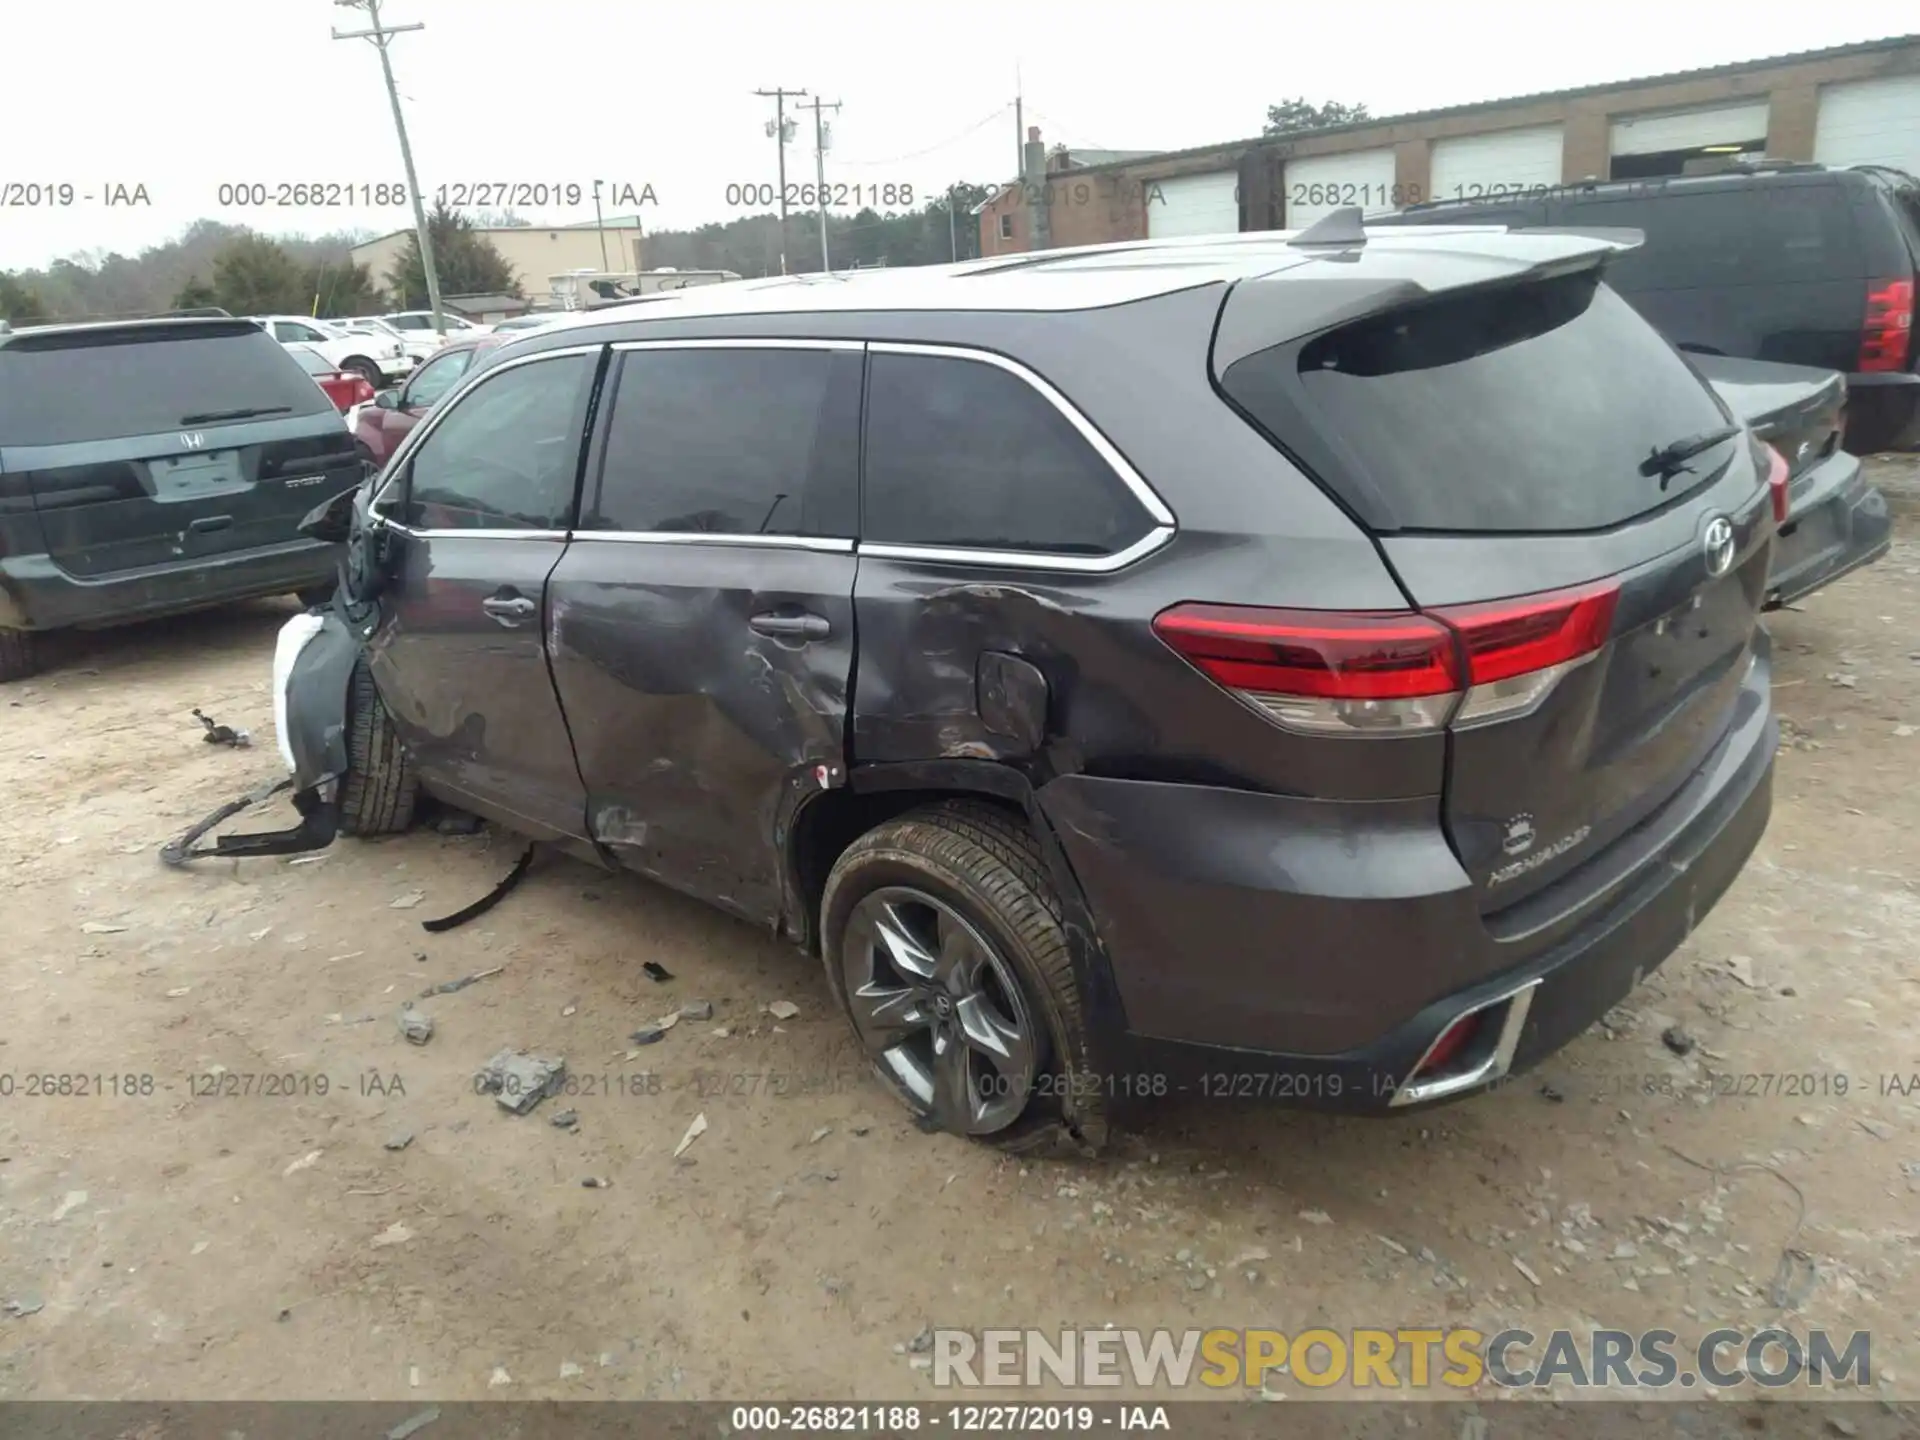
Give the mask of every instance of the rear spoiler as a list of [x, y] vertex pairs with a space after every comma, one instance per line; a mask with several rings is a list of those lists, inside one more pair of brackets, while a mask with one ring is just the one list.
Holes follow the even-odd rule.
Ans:
[[1508, 227], [1511, 233], [1542, 235], [1562, 235], [1597, 240], [1607, 244], [1617, 251], [1636, 249], [1645, 245], [1645, 232], [1638, 229], [1621, 227], [1537, 226]]

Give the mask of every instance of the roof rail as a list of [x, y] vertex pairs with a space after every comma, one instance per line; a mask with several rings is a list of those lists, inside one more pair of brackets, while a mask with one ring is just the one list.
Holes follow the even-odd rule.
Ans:
[[1347, 206], [1332, 211], [1286, 243], [1294, 247], [1311, 247], [1334, 246], [1342, 247], [1363, 246], [1368, 242], [1362, 219], [1364, 212], [1360, 206]]

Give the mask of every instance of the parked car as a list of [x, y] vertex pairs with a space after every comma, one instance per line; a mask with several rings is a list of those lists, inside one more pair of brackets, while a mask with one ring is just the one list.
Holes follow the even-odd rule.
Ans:
[[101, 324], [40, 326], [0, 336], [0, 681], [32, 674], [44, 632], [97, 626], [289, 591], [315, 601], [331, 591], [339, 551], [297, 532], [302, 514], [362, 473], [339, 411], [290, 354], [249, 320], [172, 319]]
[[358, 333], [380, 337], [400, 344], [402, 348], [417, 364], [437, 353], [439, 346], [437, 338], [430, 330], [424, 337], [417, 332], [401, 331], [379, 317], [355, 317], [322, 322], [330, 329], [342, 335]]
[[1711, 175], [1576, 185], [1537, 196], [1432, 203], [1367, 220], [1372, 225], [1484, 223], [1632, 228], [1644, 232], [1645, 245], [1613, 262], [1608, 282], [1683, 350], [1837, 370], [1847, 375], [1850, 396], [1845, 448], [1860, 455], [1920, 442], [1920, 377], [1913, 337], [1914, 294], [1920, 257], [1920, 187], [1901, 171], [1778, 162]]
[[321, 322], [298, 316], [255, 316], [251, 320], [283, 344], [306, 344], [317, 350], [339, 369], [359, 374], [378, 389], [410, 374], [416, 363], [398, 340], [378, 335], [333, 333]]
[[382, 391], [350, 413], [348, 421], [363, 459], [376, 468], [384, 465], [396, 447], [435, 404], [455, 386], [478, 357], [498, 347], [507, 337], [486, 336], [450, 342], [415, 372], [402, 387]]
[[285, 347], [315, 381], [342, 414], [348, 413], [358, 406], [374, 399], [376, 388], [361, 375], [337, 369], [330, 360], [309, 344], [293, 344]]
[[464, 378], [401, 443], [382, 476], [316, 514], [313, 533], [347, 540], [352, 582], [331, 614], [298, 617], [275, 660], [305, 844], [404, 828], [423, 793], [586, 859], [653, 877], [806, 946], [880, 1078], [926, 1125], [1011, 1144], [1064, 1129], [1090, 1146], [1134, 1100], [1182, 1092], [1386, 1113], [1470, 1094], [1558, 1050], [1663, 963], [1730, 885], [1767, 825], [1777, 736], [1761, 607], [1787, 468], [1599, 275], [1612, 245], [1589, 236], [1362, 232], [1351, 209], [1308, 232], [1063, 250], [923, 271], [713, 286], [518, 338]]
[[1789, 468], [1789, 512], [1776, 540], [1767, 595], [1768, 610], [1793, 603], [1838, 578], [1877, 560], [1891, 548], [1891, 521], [1885, 497], [1868, 480], [1858, 459], [1840, 447], [1848, 391], [1845, 377], [1837, 372], [1712, 356], [1694, 356], [1695, 363], [1736, 416], [1784, 456]]
[[[387, 314], [383, 317], [390, 325], [404, 332], [431, 336], [437, 334], [431, 311], [408, 311]], [[490, 326], [466, 320], [449, 312], [442, 311], [442, 316], [447, 338], [474, 338], [489, 332]]]

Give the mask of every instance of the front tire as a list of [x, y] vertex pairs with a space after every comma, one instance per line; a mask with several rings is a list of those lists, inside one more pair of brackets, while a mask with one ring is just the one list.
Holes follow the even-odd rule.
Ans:
[[0, 683], [28, 678], [38, 672], [40, 659], [39, 635], [32, 631], [0, 628]]
[[1038, 1149], [1068, 1137], [1082, 1154], [1099, 1149], [1107, 1131], [1100, 1079], [1091, 1069], [1087, 1031], [1059, 900], [1031, 831], [1022, 821], [987, 803], [956, 799], [918, 809], [860, 836], [831, 868], [822, 901], [822, 950], [830, 988], [880, 1078], [923, 1125], [1015, 1150]]
[[348, 770], [341, 789], [340, 828], [344, 834], [363, 837], [401, 833], [411, 825], [419, 787], [410, 762], [364, 659], [355, 663], [349, 687], [348, 742]]
[[385, 382], [379, 367], [373, 360], [364, 357], [354, 356], [343, 361], [341, 369], [357, 374], [368, 381], [377, 391], [385, 387]]

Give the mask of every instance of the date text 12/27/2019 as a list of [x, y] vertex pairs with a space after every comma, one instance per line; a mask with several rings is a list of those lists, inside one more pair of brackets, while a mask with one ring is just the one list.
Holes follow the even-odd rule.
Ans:
[[[575, 208], [598, 201], [604, 207], [631, 209], [660, 202], [652, 184], [623, 181], [500, 181], [456, 181], [438, 186], [426, 197], [435, 207], [458, 211]], [[327, 180], [313, 179], [293, 181], [228, 181], [215, 188], [215, 203], [222, 208], [385, 208], [409, 205], [412, 197], [406, 182], [398, 179]]]

